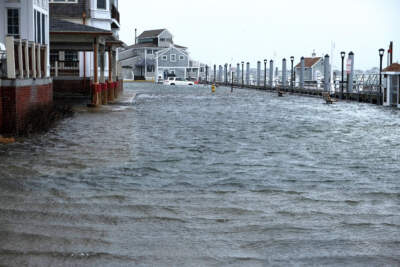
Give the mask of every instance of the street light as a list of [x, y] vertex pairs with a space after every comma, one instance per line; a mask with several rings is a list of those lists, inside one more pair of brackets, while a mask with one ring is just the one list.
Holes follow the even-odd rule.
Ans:
[[378, 99], [380, 99], [377, 101], [378, 105], [381, 105], [382, 103], [382, 68], [383, 56], [385, 51], [382, 47], [381, 49], [379, 49], [380, 62], [380, 66], [379, 83], [379, 95]]
[[294, 80], [293, 82], [294, 78], [294, 68], [293, 70], [294, 66], [294, 56], [292, 56], [290, 57], [291, 63], [291, 86], [293, 89], [294, 85]]
[[342, 65], [342, 69], [341, 76], [342, 74], [341, 81], [341, 99], [345, 98], [343, 97], [344, 91], [344, 60], [346, 53], [347, 52], [341, 52]]
[[266, 80], [267, 68], [267, 64], [268, 60], [266, 58], [264, 61], [264, 88], [266, 88]]
[[242, 87], [244, 87], [244, 61], [241, 62], [242, 66]]

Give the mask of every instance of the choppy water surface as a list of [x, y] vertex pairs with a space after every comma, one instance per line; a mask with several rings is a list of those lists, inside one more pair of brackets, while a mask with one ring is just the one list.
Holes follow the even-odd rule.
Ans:
[[133, 266], [212, 266], [369, 265], [373, 266], [400, 265], [400, 111], [370, 105], [344, 102], [329, 106], [322, 104], [322, 99], [294, 96], [278, 97], [274, 94], [259, 91], [235, 90], [233, 94], [226, 88], [218, 88], [214, 95], [204, 87], [166, 87], [142, 84], [129, 84], [125, 92], [138, 94], [133, 104], [123, 103], [94, 112], [81, 108], [75, 117], [64, 121], [48, 134], [31, 138], [10, 146], [0, 146], [0, 266]]

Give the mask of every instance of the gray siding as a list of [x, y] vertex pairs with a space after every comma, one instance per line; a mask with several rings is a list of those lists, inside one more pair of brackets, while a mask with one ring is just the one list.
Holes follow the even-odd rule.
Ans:
[[[163, 32], [158, 36], [159, 40], [159, 47], [169, 47], [171, 44], [171, 42], [166, 39], [171, 39], [171, 41], [173, 37], [171, 33], [170, 34], [167, 30]], [[161, 39], [165, 39], [166, 40], [162, 42]]]
[[[189, 65], [189, 59], [188, 55], [181, 50], [176, 48], [172, 48], [165, 52], [159, 55], [158, 62], [158, 67], [174, 68], [175, 67], [188, 67]], [[176, 57], [176, 61], [171, 61], [171, 55], [175, 55]], [[167, 56], [167, 60], [163, 60], [163, 56]], [[183, 56], [183, 59], [180, 59], [180, 56]]]

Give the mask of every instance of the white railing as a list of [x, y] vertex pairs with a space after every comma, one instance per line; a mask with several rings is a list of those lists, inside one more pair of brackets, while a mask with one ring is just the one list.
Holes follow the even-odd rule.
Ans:
[[45, 45], [25, 40], [17, 39], [11, 36], [6, 36], [6, 67], [7, 65], [6, 77], [9, 79], [17, 79], [38, 78], [42, 78], [47, 77], [47, 58], [48, 58], [47, 54], [48, 52], [47, 45]]

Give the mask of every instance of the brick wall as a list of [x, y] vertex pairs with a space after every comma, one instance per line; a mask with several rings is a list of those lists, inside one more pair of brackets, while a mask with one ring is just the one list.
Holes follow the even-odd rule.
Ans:
[[2, 124], [0, 130], [3, 133], [16, 133], [23, 124], [27, 114], [31, 108], [51, 104], [53, 101], [53, 94], [52, 83], [47, 84], [24, 86], [5, 86], [1, 87], [3, 101], [1, 110]]
[[53, 85], [54, 93], [56, 97], [80, 96], [90, 96], [91, 94], [91, 80], [89, 79], [84, 80], [82, 79], [72, 80], [68, 80], [54, 79], [53, 81]]

